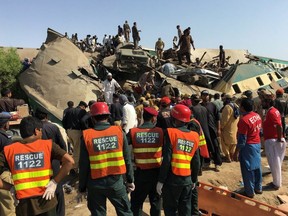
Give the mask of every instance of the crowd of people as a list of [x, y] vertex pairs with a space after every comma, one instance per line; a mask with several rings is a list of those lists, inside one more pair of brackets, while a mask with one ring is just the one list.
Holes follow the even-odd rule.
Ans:
[[[103, 91], [105, 95], [104, 99], [92, 100], [87, 103], [81, 100], [76, 108], [71, 100], [67, 102], [67, 107], [63, 112], [63, 126], [67, 133], [70, 145], [67, 146], [57, 126], [48, 120], [48, 112], [42, 108], [37, 108], [33, 116], [24, 117], [20, 124], [20, 132], [22, 139], [13, 142], [8, 132], [11, 113], [15, 108], [1, 106], [0, 120], [0, 170], [1, 174], [0, 187], [1, 200], [0, 209], [1, 215], [30, 215], [65, 215], [65, 205], [62, 179], [70, 172], [77, 180], [78, 202], [87, 196], [88, 207], [92, 215], [105, 215], [107, 197], [115, 208], [118, 215], [141, 215], [143, 203], [148, 195], [151, 206], [150, 215], [160, 215], [162, 205], [165, 215], [199, 215], [197, 185], [199, 176], [209, 168], [220, 173], [222, 163], [229, 163], [239, 161], [245, 189], [244, 195], [251, 198], [262, 193], [261, 149], [264, 148], [271, 171], [273, 181], [267, 186], [276, 191], [282, 186], [281, 167], [285, 154], [286, 145], [285, 136], [285, 117], [288, 113], [288, 103], [283, 97], [284, 89], [277, 89], [276, 96], [270, 91], [262, 88], [258, 89], [258, 96], [253, 98], [253, 93], [248, 90], [239, 98], [225, 93], [211, 96], [207, 89], [198, 94], [176, 96], [166, 95], [158, 98], [146, 91], [138, 98], [131, 90], [125, 94], [117, 94], [115, 87], [122, 88], [112, 77], [109, 73]], [[11, 90], [2, 90], [1, 105], [4, 101], [11, 101]], [[18, 203], [15, 210], [14, 204], [16, 199]], [[21, 104], [22, 100], [12, 99]], [[115, 88], [107, 88], [112, 83]], [[127, 193], [131, 193], [130, 201]], [[261, 148], [261, 139], [264, 144]]]
[[[0, 193], [1, 197], [0, 208], [0, 215], [65, 215], [65, 203], [63, 191], [63, 179], [68, 173], [76, 179], [77, 198], [79, 202], [86, 196], [91, 215], [106, 215], [106, 200], [108, 199], [116, 209], [117, 215], [142, 215], [142, 208], [147, 195], [151, 206], [149, 215], [160, 216], [162, 205], [165, 215], [199, 215], [198, 202], [198, 179], [208, 168], [221, 173], [221, 164], [239, 161], [246, 196], [250, 198], [262, 193], [261, 149], [264, 148], [273, 179], [269, 185], [270, 189], [277, 190], [282, 186], [281, 168], [286, 149], [285, 130], [285, 118], [288, 113], [288, 104], [284, 97], [284, 89], [278, 89], [275, 96], [270, 90], [259, 88], [257, 96], [253, 98], [253, 92], [247, 90], [239, 98], [225, 93], [211, 95], [208, 89], [195, 94], [181, 94], [177, 88], [166, 82], [162, 84], [157, 94], [152, 94], [155, 87], [155, 72], [151, 70], [142, 74], [139, 81], [139, 91], [128, 90], [124, 91], [116, 80], [108, 73], [102, 89], [103, 97], [87, 102], [81, 100], [75, 108], [73, 101], [67, 101], [67, 107], [63, 112], [62, 124], [68, 137], [68, 146], [57, 126], [49, 121], [49, 112], [43, 108], [37, 108], [33, 115], [22, 119], [19, 128], [22, 139], [15, 141], [9, 132], [9, 120], [13, 118], [10, 112], [15, 111], [17, 106], [24, 104], [23, 100], [13, 98], [10, 88], [1, 90], [0, 107]], [[83, 51], [95, 51], [98, 45], [104, 47], [105, 54], [110, 55], [119, 43], [130, 41], [131, 32], [135, 50], [139, 48], [140, 32], [135, 21], [131, 27], [126, 20], [123, 26], [119, 25], [117, 36], [105, 35], [101, 44], [97, 43], [98, 37], [89, 35], [79, 43], [77, 33], [73, 34], [71, 40]], [[195, 48], [189, 27], [182, 32], [180, 25], [177, 25], [178, 37], [173, 39], [180, 65], [185, 55], [187, 64], [191, 63], [191, 50]], [[165, 44], [160, 37], [154, 44], [158, 59], [162, 59]], [[163, 72], [170, 75], [176, 67], [168, 61], [161, 67]], [[221, 45], [218, 58], [220, 67], [225, 67], [225, 52]], [[131, 193], [130, 201], [127, 193]], [[31, 65], [26, 62], [25, 67]]]
[[[133, 42], [134, 49], [140, 49], [139, 43], [141, 39], [140, 34], [142, 30], [139, 30], [136, 22], [133, 22], [132, 29], [127, 21], [127, 19], [122, 26], [118, 24], [117, 33], [113, 35], [104, 34], [104, 36], [101, 42], [98, 42], [98, 38], [96, 34], [92, 36], [89, 34], [84, 38], [78, 41], [78, 34], [76, 33], [71, 36], [70, 40], [80, 49], [87, 52], [92, 52], [99, 51], [102, 55], [104, 57], [114, 54], [117, 46], [124, 43]], [[183, 57], [185, 56], [187, 65], [191, 64], [192, 49], [195, 50], [194, 41], [191, 35], [191, 28], [189, 27], [182, 31], [180, 25], [177, 25], [177, 36], [174, 36], [172, 50], [176, 51], [179, 65], [183, 64]], [[163, 58], [163, 54], [165, 46], [165, 42], [159, 37], [155, 44], [155, 49], [156, 55], [159, 60]], [[223, 69], [226, 65], [225, 52], [222, 45], [220, 45], [219, 50], [219, 55], [214, 57], [214, 59], [218, 59], [218, 66]], [[64, 37], [70, 38], [69, 37], [66, 31]], [[130, 38], [130, 33], [132, 36], [132, 41]], [[197, 59], [195, 59], [196, 65], [197, 63]], [[198, 66], [201, 64], [198, 62]]]

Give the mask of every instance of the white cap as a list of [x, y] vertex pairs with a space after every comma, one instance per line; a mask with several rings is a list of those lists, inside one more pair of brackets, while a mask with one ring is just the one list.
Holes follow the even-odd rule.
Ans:
[[112, 73], [108, 73], [107, 76], [112, 76]]

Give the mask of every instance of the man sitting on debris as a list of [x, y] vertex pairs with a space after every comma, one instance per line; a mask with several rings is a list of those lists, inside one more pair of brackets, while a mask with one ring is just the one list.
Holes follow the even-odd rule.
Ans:
[[161, 97], [165, 97], [166, 96], [170, 98], [173, 97], [175, 97], [175, 92], [171, 84], [167, 82], [165, 82], [162, 88], [161, 93]]
[[0, 98], [0, 111], [3, 112], [1, 111], [9, 112], [16, 111], [17, 107], [17, 106], [21, 106], [21, 105], [25, 104], [25, 101], [21, 99], [16, 99], [12, 98], [12, 93], [10, 89], [8, 88], [4, 88], [3, 90], [2, 88], [1, 94], [2, 98]]
[[139, 85], [140, 85], [142, 89], [142, 93], [147, 92], [145, 91], [151, 92], [152, 88], [153, 89], [155, 85], [155, 79], [154, 81], [155, 76], [155, 72], [153, 71], [148, 71], [150, 72], [146, 72], [140, 77], [139, 81]]
[[22, 63], [23, 66], [22, 71], [24, 71], [30, 67], [31, 63], [30, 59], [28, 58], [24, 58], [24, 61]]
[[168, 60], [167, 61], [166, 59], [165, 64], [162, 65], [161, 69], [163, 73], [167, 76], [172, 77], [176, 79], [177, 77], [178, 76], [172, 74], [177, 70], [177, 67]]
[[158, 59], [162, 59], [163, 57], [163, 52], [165, 45], [165, 44], [160, 37], [159, 39], [158, 37], [158, 41], [156, 41], [155, 45], [155, 49], [157, 56]]

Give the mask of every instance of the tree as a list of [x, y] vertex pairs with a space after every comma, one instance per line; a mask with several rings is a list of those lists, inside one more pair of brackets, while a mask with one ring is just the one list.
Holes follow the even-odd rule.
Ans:
[[22, 68], [22, 66], [19, 55], [18, 56], [17, 52], [15, 48], [9, 48], [8, 50], [1, 48], [0, 49], [0, 82], [1, 88], [4, 88], [12, 86], [15, 82], [16, 81], [16, 77], [19, 73]]

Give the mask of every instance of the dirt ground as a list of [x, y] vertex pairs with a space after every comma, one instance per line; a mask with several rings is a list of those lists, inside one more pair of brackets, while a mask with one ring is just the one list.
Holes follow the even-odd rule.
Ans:
[[[243, 189], [241, 173], [240, 168], [240, 164], [237, 162], [230, 163], [224, 163], [220, 168], [220, 172], [214, 172], [212, 168], [207, 170], [203, 171], [203, 175], [199, 177], [199, 182], [207, 183], [216, 186], [223, 186], [227, 187], [231, 191], [238, 191]], [[277, 197], [277, 195], [288, 195], [288, 152], [286, 149], [286, 155], [283, 162], [282, 171], [282, 176], [283, 186], [277, 191], [265, 190], [265, 186], [263, 189], [263, 195], [255, 195], [254, 199], [272, 206], [276, 206], [280, 204], [280, 202]], [[91, 214], [88, 209], [86, 200], [79, 204], [78, 205], [75, 199], [76, 193], [74, 189], [71, 194], [65, 194], [66, 208], [66, 216], [78, 215], [87, 216]], [[270, 172], [269, 173], [268, 163], [266, 158], [264, 152], [262, 152], [263, 182], [263, 187], [267, 184], [272, 181], [272, 176]], [[113, 206], [107, 201], [107, 216], [115, 216], [116, 214]], [[148, 200], [144, 203], [143, 212], [143, 216], [149, 215], [149, 204]], [[161, 215], [164, 215], [163, 210]]]

